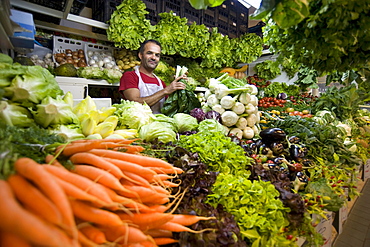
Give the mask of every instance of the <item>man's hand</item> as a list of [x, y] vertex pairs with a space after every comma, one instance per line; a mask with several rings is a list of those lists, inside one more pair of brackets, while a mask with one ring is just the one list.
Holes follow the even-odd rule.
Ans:
[[165, 94], [168, 95], [176, 91], [177, 90], [185, 89], [186, 87], [186, 86], [183, 82], [179, 81], [182, 79], [187, 80], [187, 78], [186, 74], [183, 75], [177, 78], [173, 81], [172, 81], [170, 85], [167, 86], [164, 90], [165, 90]]

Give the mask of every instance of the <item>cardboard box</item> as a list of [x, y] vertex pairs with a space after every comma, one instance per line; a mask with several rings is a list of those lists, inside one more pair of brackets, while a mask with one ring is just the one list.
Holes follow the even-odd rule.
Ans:
[[16, 9], [11, 9], [11, 14], [10, 18], [13, 22], [17, 24], [18, 25], [14, 28], [14, 32], [13, 34], [10, 38], [14, 47], [26, 48], [33, 49], [34, 47], [35, 36], [36, 32], [35, 25], [33, 20], [33, 16], [32, 14], [21, 11], [15, 10]]

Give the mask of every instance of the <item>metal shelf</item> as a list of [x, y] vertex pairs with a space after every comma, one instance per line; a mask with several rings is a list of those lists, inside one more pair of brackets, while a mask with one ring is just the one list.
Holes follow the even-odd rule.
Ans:
[[[41, 14], [52, 17], [70, 21], [77, 23], [99, 28], [104, 29], [108, 29], [108, 24], [85, 17], [69, 13], [73, 4], [74, 0], [66, 0], [65, 6], [63, 11], [58, 10], [47, 7], [34, 3], [29, 2], [22, 0], [10, 0], [8, 1], [4, 1], [9, 3], [10, 7], [15, 7], [21, 9], [26, 12], [32, 12]], [[78, 35], [103, 41], [108, 41], [107, 36], [103, 34], [93, 32], [64, 26], [51, 23], [46, 20], [36, 20], [35, 18], [34, 22], [36, 27], [52, 31], [56, 31], [71, 34]], [[0, 40], [0, 49], [15, 49], [9, 38], [9, 34], [6, 33], [4, 25], [2, 20], [0, 27], [0, 37], [2, 37]], [[4, 21], [10, 22], [10, 20], [6, 20]], [[9, 19], [8, 17], [2, 18]]]

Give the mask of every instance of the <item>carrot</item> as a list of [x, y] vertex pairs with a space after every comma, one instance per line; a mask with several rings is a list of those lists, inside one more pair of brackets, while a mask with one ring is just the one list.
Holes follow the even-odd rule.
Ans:
[[75, 143], [63, 144], [57, 147], [56, 150], [56, 154], [62, 153], [63, 155], [68, 157], [73, 155], [77, 153], [86, 152], [92, 149], [102, 149], [102, 150], [120, 147], [121, 146], [125, 146], [126, 144], [121, 143], [117, 143], [110, 141], [101, 142], [89, 141], [91, 142]]
[[112, 142], [124, 144], [130, 144], [134, 142], [135, 141], [140, 140], [137, 138], [133, 138], [135, 139], [82, 139], [74, 140], [71, 142], [72, 144], [79, 143], [96, 142]]
[[1, 231], [0, 232], [0, 246], [5, 247], [11, 246], [22, 247], [31, 247], [31, 244], [27, 241], [21, 238], [17, 235], [9, 232]]
[[99, 184], [95, 183], [87, 178], [71, 172], [63, 168], [58, 167], [54, 166], [45, 165], [43, 168], [50, 173], [59, 178], [63, 180], [76, 186], [86, 192], [96, 197], [107, 204], [113, 204], [113, 202], [110, 198], [105, 192]]
[[135, 226], [136, 224], [140, 230], [145, 231], [149, 229], [157, 228], [167, 222], [171, 221], [173, 217], [172, 214], [159, 213], [153, 212], [155, 213], [135, 213], [131, 215], [130, 215], [123, 213], [117, 213], [120, 218], [120, 219], [128, 223], [132, 222]]
[[166, 181], [162, 181], [162, 185], [166, 187], [172, 188], [180, 186], [181, 182], [179, 183], [175, 183], [170, 181], [164, 180]]
[[70, 202], [73, 212], [75, 216], [76, 217], [85, 221], [103, 225], [116, 226], [121, 225], [123, 224], [121, 220], [118, 215], [109, 211], [97, 208], [89, 205], [81, 201], [75, 200], [70, 200]]
[[154, 175], [156, 175], [156, 173], [155, 172], [151, 170], [134, 163], [128, 161], [111, 158], [107, 157], [102, 157], [106, 160], [117, 166], [121, 171], [125, 172], [125, 171], [140, 175], [141, 176], [147, 180], [152, 180]]
[[156, 212], [164, 213], [165, 212], [169, 209], [169, 207], [165, 205], [159, 204], [155, 204], [147, 206], [152, 210]]
[[78, 240], [81, 245], [81, 246], [86, 247], [97, 247], [98, 245], [85, 236], [81, 231], [78, 231]]
[[216, 230], [214, 229], [203, 229], [199, 231], [193, 230], [187, 227], [180, 224], [171, 222], [168, 222], [158, 227], [158, 229], [167, 230], [174, 232], [186, 232], [197, 233], [201, 233], [205, 231]]
[[143, 232], [148, 235], [149, 235], [154, 238], [165, 237], [169, 237], [169, 238], [173, 237], [173, 232], [171, 231], [159, 229], [149, 229]]
[[61, 246], [59, 247], [71, 246], [71, 241], [63, 232], [53, 225], [47, 223], [40, 218], [22, 208], [16, 200], [13, 192], [8, 182], [0, 179], [0, 198], [2, 198], [0, 205], [0, 230], [9, 232], [34, 245], [41, 246], [45, 245], [46, 242], [51, 246]]
[[75, 165], [74, 167], [71, 171], [84, 177], [88, 178], [93, 181], [97, 182], [103, 185], [112, 189], [125, 191], [126, 189], [122, 185], [117, 178], [110, 173], [102, 169], [87, 165]]
[[178, 243], [179, 241], [180, 240], [176, 240], [172, 238], [165, 237], [162, 237], [158, 238], [153, 238], [155, 243], [158, 245], [165, 245], [174, 243]]
[[33, 160], [29, 158], [19, 158], [14, 164], [15, 169], [19, 174], [28, 179], [38, 186], [39, 189], [54, 203], [61, 213], [66, 225], [74, 238], [78, 237], [77, 236], [77, 231], [71, 207], [69, 203], [66, 195], [63, 190], [50, 174], [43, 169], [44, 166], [39, 164]]
[[127, 208], [129, 208], [133, 209], [138, 212], [154, 212], [149, 207], [141, 203], [137, 202], [133, 200], [119, 195], [114, 191], [110, 189], [105, 187], [104, 189], [111, 199], [111, 200], [115, 202], [120, 203]]
[[172, 214], [173, 216], [173, 220], [172, 218], [171, 222], [183, 225], [184, 226], [189, 226], [194, 224], [201, 220], [206, 220], [217, 219], [214, 217], [206, 217], [193, 215], [177, 214]]
[[102, 244], [107, 242], [105, 235], [101, 230], [88, 223], [84, 224], [80, 227], [79, 228], [80, 232], [86, 236], [86, 237], [92, 241], [97, 244]]
[[128, 224], [124, 224], [122, 225], [113, 227], [111, 226], [106, 226], [101, 229], [105, 234], [106, 237], [108, 241], [119, 243], [127, 244], [128, 243], [139, 243], [148, 240], [148, 236], [145, 234], [139, 229], [135, 227], [129, 226]]
[[56, 157], [50, 154], [45, 157], [45, 162], [48, 164], [57, 166], [61, 167], [65, 167], [56, 159]]
[[151, 188], [153, 188], [156, 192], [161, 193], [168, 195], [171, 194], [170, 191], [169, 191], [162, 187], [157, 185], [152, 185]]
[[100, 207], [107, 206], [107, 203], [92, 195], [88, 193], [71, 183], [65, 181], [56, 176], [53, 175], [58, 184], [62, 187], [67, 196], [76, 199], [90, 202]]
[[125, 188], [132, 192], [128, 193], [124, 191], [118, 191], [118, 194], [131, 198], [136, 198], [141, 202], [149, 202], [154, 203], [163, 204], [169, 201], [169, 195], [167, 195], [163, 193], [158, 192], [153, 189], [148, 188], [140, 186], [132, 185], [133, 186], [125, 185]]
[[145, 150], [145, 148], [141, 146], [137, 145], [123, 145], [125, 146], [121, 146], [113, 149], [113, 150], [122, 152], [134, 154], [139, 153]]
[[[150, 185], [149, 181], [142, 176], [138, 174], [132, 172], [126, 171], [123, 170], [124, 175], [130, 179], [128, 181], [132, 182], [132, 183], [146, 187], [150, 187]], [[155, 176], [157, 175], [153, 175], [153, 177]]]
[[173, 166], [167, 162], [161, 159], [142, 155], [138, 154], [133, 154], [121, 152], [118, 152], [110, 150], [105, 150], [93, 149], [88, 152], [90, 152], [100, 156], [117, 159], [119, 160], [123, 160], [141, 165], [141, 166], [148, 167], [148, 166], [164, 168], [171, 169]]
[[147, 167], [158, 174], [182, 174], [183, 172], [184, 171], [180, 168], [175, 167], [169, 168], [153, 167]]
[[62, 221], [62, 217], [61, 213], [53, 202], [48, 198], [38, 189], [29, 182], [23, 177], [17, 174], [15, 174], [10, 176], [7, 180], [13, 191], [16, 197], [23, 205], [28, 207], [31, 211], [45, 220], [51, 223], [59, 226], [63, 225]]
[[122, 178], [124, 176], [121, 170], [116, 166], [110, 162], [103, 158], [91, 153], [85, 152], [80, 152], [82, 153], [77, 153], [71, 156], [70, 159], [74, 164], [88, 164], [108, 171], [118, 178]]

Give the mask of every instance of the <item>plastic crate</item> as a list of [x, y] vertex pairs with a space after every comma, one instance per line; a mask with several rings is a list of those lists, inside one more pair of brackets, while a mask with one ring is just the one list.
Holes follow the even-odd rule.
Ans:
[[65, 7], [66, 1], [60, 0], [54, 0], [56, 1], [48, 0], [25, 0], [25, 1], [46, 7], [61, 11], [64, 11]]
[[73, 51], [77, 51], [80, 49], [84, 50], [84, 48], [85, 42], [83, 41], [67, 38], [58, 36], [54, 36], [53, 43], [53, 53], [64, 53], [66, 49], [70, 49]]
[[161, 0], [142, 0], [143, 3], [145, 3], [147, 11], [156, 11], [157, 13], [161, 11], [160, 7], [161, 3]]
[[184, 17], [188, 19], [188, 23], [192, 23], [194, 22], [197, 24], [201, 24], [201, 19], [203, 15], [203, 11], [201, 10], [194, 9], [190, 4], [191, 3], [186, 2], [184, 5], [183, 9], [183, 13], [181, 13], [182, 17]]
[[209, 15], [212, 13], [204, 13], [203, 17], [203, 21], [202, 25], [203, 24], [206, 26], [210, 27], [214, 27], [216, 23], [215, 19], [213, 15]]
[[89, 67], [89, 60], [90, 58], [88, 54], [91, 52], [98, 52], [97, 54], [101, 55], [103, 52], [107, 55], [111, 56], [113, 61], [115, 61], [113, 56], [114, 54], [114, 48], [109, 46], [98, 44], [85, 42], [84, 49], [85, 54], [86, 58], [86, 62], [88, 65]]
[[99, 0], [94, 0], [92, 6], [92, 18], [95, 20], [97, 20], [105, 23], [110, 20], [110, 18], [113, 13], [116, 9], [116, 7], [122, 3], [122, 0], [113, 0], [109, 1]]
[[[84, 50], [84, 48], [85, 42], [83, 41], [67, 38], [58, 36], [54, 36], [53, 41], [53, 62], [58, 66], [60, 65], [56, 62], [54, 54], [61, 53], [65, 53], [66, 49], [70, 49], [73, 53], [73, 51]], [[85, 61], [86, 59], [86, 54], [85, 56]]]
[[86, 5], [88, 1], [89, 0], [74, 0], [71, 8], [70, 11], [71, 14], [79, 15], [83, 9]]
[[146, 16], [146, 19], [150, 20], [151, 24], [152, 25], [156, 25], [158, 23], [159, 19], [159, 17], [157, 13], [159, 12], [156, 11], [151, 9], [147, 9], [148, 13], [149, 12]]
[[229, 18], [229, 14], [227, 9], [220, 8], [219, 10], [218, 8], [218, 19], [225, 22], [228, 22]]
[[161, 12], [168, 12], [172, 11], [178, 15], [180, 16], [181, 12], [181, 0], [163, 0]]

